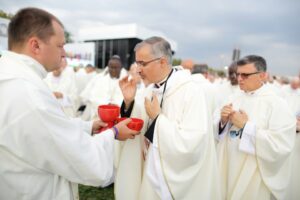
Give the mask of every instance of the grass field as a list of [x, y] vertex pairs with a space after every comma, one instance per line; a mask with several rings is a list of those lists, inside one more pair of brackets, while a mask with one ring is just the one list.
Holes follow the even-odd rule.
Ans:
[[79, 185], [79, 192], [80, 200], [114, 200], [113, 187], [113, 185], [109, 186], [105, 188], [101, 188], [93, 187], [89, 186]]

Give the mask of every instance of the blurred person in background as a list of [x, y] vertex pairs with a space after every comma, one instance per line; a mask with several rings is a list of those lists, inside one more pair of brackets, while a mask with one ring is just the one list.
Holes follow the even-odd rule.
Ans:
[[187, 60], [182, 60], [181, 64], [180, 65], [185, 69], [190, 71], [191, 72], [193, 70], [194, 62], [192, 59], [185, 59]]
[[75, 77], [78, 95], [80, 95], [84, 88], [85, 88], [89, 81], [93, 79], [95, 75], [97, 75], [96, 71], [94, 66], [90, 64], [89, 64], [85, 67], [80, 69], [75, 73]]
[[75, 82], [74, 76], [71, 76], [65, 73], [64, 74], [67, 64], [66, 59], [63, 59], [61, 67], [54, 71], [47, 74], [46, 78], [44, 79], [47, 84], [59, 102], [63, 109], [66, 114], [71, 117], [75, 117], [76, 110], [78, 106], [78, 99], [77, 88]]
[[192, 73], [192, 77], [203, 89], [205, 91], [206, 101], [209, 107], [210, 116], [212, 117], [212, 115], [217, 105], [217, 89], [208, 79], [209, 75], [208, 66], [207, 64], [195, 64], [191, 73]]
[[218, 108], [231, 96], [237, 93], [241, 92], [240, 88], [239, 88], [237, 79], [236, 75], [237, 65], [236, 67], [236, 62], [233, 62], [228, 68], [228, 76], [227, 81], [217, 85], [217, 95], [216, 100], [217, 98], [217, 103], [216, 107], [218, 107]]
[[97, 75], [91, 80], [83, 91], [80, 95], [83, 103], [86, 107], [82, 114], [81, 118], [85, 120], [90, 120], [97, 116], [97, 110], [99, 105], [109, 104], [113, 104], [121, 106], [122, 100], [123, 100], [123, 96], [119, 86], [119, 82], [120, 78], [122, 78], [121, 74], [122, 66], [121, 60], [119, 56], [115, 55], [109, 59], [108, 64], [107, 71], [103, 73]]
[[295, 148], [294, 149], [292, 155], [293, 164], [292, 173], [292, 181], [291, 194], [291, 200], [295, 200], [299, 199], [300, 195], [299, 185], [300, 181], [300, 175], [299, 171], [300, 165], [300, 137], [299, 133], [300, 129], [300, 79], [297, 77], [293, 77], [288, 86], [283, 89], [284, 98], [287, 102], [289, 106], [297, 121], [296, 128]]

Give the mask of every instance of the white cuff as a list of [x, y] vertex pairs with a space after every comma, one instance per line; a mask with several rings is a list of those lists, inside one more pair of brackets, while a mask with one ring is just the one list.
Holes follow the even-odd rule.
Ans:
[[83, 131], [91, 135], [92, 133], [92, 131], [93, 121], [85, 121], [81, 120], [83, 121], [80, 123], [82, 123]]
[[243, 130], [241, 140], [239, 146], [239, 150], [252, 155], [255, 155], [256, 152], [255, 149], [256, 140], [255, 142], [256, 134], [256, 125], [252, 122], [248, 121], [245, 126]]

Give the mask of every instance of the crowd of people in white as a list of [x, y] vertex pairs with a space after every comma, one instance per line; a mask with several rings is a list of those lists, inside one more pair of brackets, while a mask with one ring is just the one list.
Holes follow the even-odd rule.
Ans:
[[[139, 79], [139, 91], [146, 87], [142, 81], [141, 81], [137, 72], [135, 63], [132, 64], [128, 70], [123, 67], [119, 56], [115, 55], [110, 58], [106, 68], [102, 69], [97, 68], [91, 65], [74, 67], [75, 66], [68, 66], [65, 61], [59, 69], [49, 73], [45, 80], [56, 97], [60, 102], [66, 113], [71, 117], [80, 117], [85, 120], [90, 120], [97, 117], [97, 106], [104, 104], [115, 104], [120, 106], [123, 100], [123, 96], [119, 86], [119, 80], [128, 75]], [[193, 64], [192, 68], [184, 66], [185, 60], [180, 67], [190, 71], [194, 80], [199, 82], [199, 85], [203, 85], [208, 99], [208, 103], [212, 113], [223, 104], [227, 98], [241, 91], [238, 85], [236, 74], [236, 66], [233, 65], [229, 66], [225, 76], [220, 77], [214, 72], [211, 73], [207, 64]], [[280, 97], [285, 100], [296, 115], [300, 115], [300, 79], [297, 75], [293, 76], [276, 76], [266, 75], [264, 83]], [[113, 69], [117, 72], [112, 72]]]
[[[123, 96], [118, 82], [127, 75], [137, 80], [139, 84], [138, 89], [138, 94], [141, 94], [146, 87], [136, 70], [137, 66], [134, 62], [128, 71], [123, 67], [120, 57], [116, 55], [109, 60], [107, 67], [102, 71], [93, 66], [89, 65], [85, 67], [73, 67], [69, 66], [65, 63], [61, 68], [48, 74], [45, 80], [62, 106], [67, 115], [71, 117], [80, 117], [84, 120], [89, 120], [97, 118], [97, 106], [104, 104], [114, 104], [122, 106]], [[221, 114], [218, 112], [227, 100], [243, 92], [238, 85], [237, 75], [237, 67], [234, 61], [229, 67], [225, 77], [220, 77], [215, 74], [210, 72], [207, 64], [192, 64], [192, 67], [186, 65], [184, 60], [181, 65], [176, 67], [182, 68], [188, 71], [192, 74], [192, 79], [196, 81], [204, 90], [208, 109], [212, 120]], [[298, 76], [290, 77], [271, 76], [266, 74], [264, 85], [275, 93], [286, 102], [293, 113], [297, 122], [297, 133], [300, 129], [300, 80]], [[297, 186], [300, 180], [300, 176], [297, 170], [300, 166], [300, 136], [297, 134], [294, 150], [292, 154], [293, 166], [291, 193], [294, 200], [300, 195], [297, 191]]]
[[[123, 67], [121, 58], [116, 55], [110, 58], [105, 69], [101, 71], [90, 65], [80, 68], [69, 67], [65, 60], [65, 52], [63, 46], [65, 42], [63, 25], [54, 15], [37, 8], [23, 8], [15, 15], [9, 25], [9, 50], [0, 57], [0, 95], [2, 110], [0, 117], [0, 199], [78, 199], [78, 184], [104, 187], [114, 181], [114, 194], [116, 199], [136, 200], [205, 199], [217, 200], [221, 199], [236, 200], [268, 199], [293, 200], [299, 199], [300, 163], [300, 77], [283, 78], [268, 76], [266, 59], [257, 55], [248, 55], [231, 64], [226, 73], [227, 77], [221, 78], [211, 72], [206, 64], [194, 64], [191, 60], [182, 62], [180, 66], [172, 66], [172, 52], [170, 44], [163, 38], [154, 36], [142, 41], [134, 47], [135, 61], [128, 71]], [[120, 106], [121, 117], [142, 119], [145, 123], [140, 131], [128, 128], [131, 119], [126, 119], [117, 123], [112, 127], [98, 134], [99, 129], [107, 126], [99, 117], [97, 113], [98, 105], [112, 104]]]

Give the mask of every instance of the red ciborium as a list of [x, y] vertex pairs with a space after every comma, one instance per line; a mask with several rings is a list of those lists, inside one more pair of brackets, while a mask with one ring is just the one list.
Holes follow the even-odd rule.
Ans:
[[108, 124], [108, 125], [109, 126], [100, 128], [99, 132], [101, 132], [105, 130], [113, 127], [117, 118], [119, 117], [120, 113], [120, 107], [116, 105], [100, 105], [98, 108], [98, 115], [100, 119], [104, 122]]

